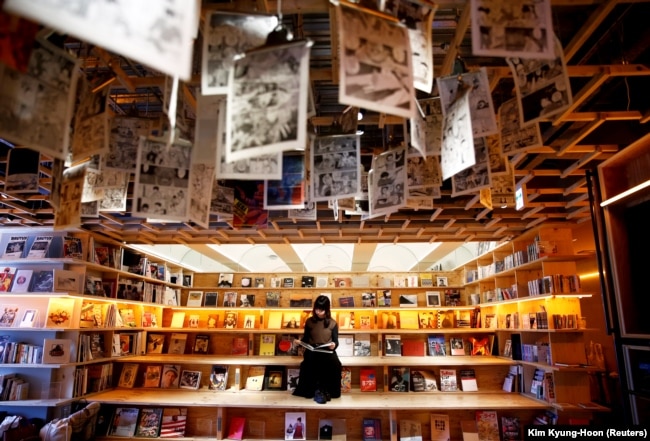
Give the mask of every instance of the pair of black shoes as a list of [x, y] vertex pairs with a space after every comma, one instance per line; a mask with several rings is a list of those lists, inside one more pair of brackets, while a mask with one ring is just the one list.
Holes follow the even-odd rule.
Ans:
[[328, 392], [321, 392], [320, 390], [316, 390], [314, 396], [314, 400], [319, 404], [324, 404], [332, 399]]

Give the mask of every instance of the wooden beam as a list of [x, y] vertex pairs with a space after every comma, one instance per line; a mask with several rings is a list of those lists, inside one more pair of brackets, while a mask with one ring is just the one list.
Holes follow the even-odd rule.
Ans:
[[580, 106], [585, 101], [597, 90], [598, 90], [603, 83], [609, 79], [609, 74], [605, 67], [603, 71], [593, 77], [573, 98], [572, 104], [564, 111], [560, 114], [556, 116], [553, 125], [556, 126], [564, 122], [564, 118]]
[[597, 29], [603, 21], [612, 11], [619, 2], [619, 0], [606, 0], [600, 4], [578, 31], [575, 32], [572, 39], [564, 48], [564, 56], [567, 63], [578, 51]]
[[564, 170], [560, 176], [562, 178], [566, 177], [592, 160], [600, 156], [600, 152], [596, 151], [589, 154], [585, 155], [577, 161], [572, 164]]
[[102, 61], [116, 74], [119, 81], [130, 93], [135, 93], [136, 89], [131, 77], [122, 69], [118, 57], [112, 58], [110, 54], [102, 48], [95, 46], [94, 50]]
[[471, 8], [468, 3], [467, 3], [463, 9], [457, 24], [454, 36], [440, 69], [440, 76], [449, 76], [453, 71], [453, 67], [460, 47], [470, 24], [470, 12]]
[[567, 150], [591, 133], [602, 124], [606, 121], [604, 120], [606, 119], [600, 118], [595, 120], [586, 126], [582, 128], [579, 132], [570, 137], [568, 141], [558, 150], [557, 155], [559, 157], [565, 154]]

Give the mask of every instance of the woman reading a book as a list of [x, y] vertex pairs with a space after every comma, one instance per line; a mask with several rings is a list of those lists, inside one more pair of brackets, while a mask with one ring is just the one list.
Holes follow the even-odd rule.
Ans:
[[301, 340], [295, 339], [294, 344], [313, 347], [304, 351], [304, 358], [300, 366], [300, 371], [298, 383], [293, 395], [311, 398], [323, 405], [332, 398], [339, 398], [341, 394], [341, 382], [342, 366], [335, 351], [338, 346], [338, 325], [331, 315], [331, 307], [329, 297], [320, 294], [314, 302], [312, 314], [305, 322], [304, 333]]

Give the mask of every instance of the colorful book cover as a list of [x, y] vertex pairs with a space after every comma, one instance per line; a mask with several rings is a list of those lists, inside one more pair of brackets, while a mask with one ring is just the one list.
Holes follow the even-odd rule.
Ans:
[[162, 372], [161, 383], [160, 387], [164, 389], [173, 388], [179, 388], [180, 378], [181, 366], [172, 364], [165, 364], [162, 368]]
[[11, 286], [10, 291], [16, 293], [25, 293], [29, 292], [32, 278], [34, 270], [30, 269], [17, 269], [15, 275], [13, 282]]
[[519, 441], [522, 439], [520, 419], [516, 416], [501, 416], [502, 437], [502, 441]]
[[28, 237], [26, 236], [11, 236], [6, 246], [5, 251], [2, 257], [6, 259], [17, 258], [21, 258], [25, 249], [26, 244]]
[[307, 420], [306, 416], [306, 412], [285, 412], [285, 440], [306, 440], [306, 424]]
[[478, 431], [479, 441], [500, 441], [500, 435], [498, 423], [497, 411], [493, 410], [477, 410], [475, 414], [476, 416], [476, 423]]
[[0, 275], [0, 292], [9, 292], [11, 289], [12, 283], [15, 277], [16, 272], [18, 268], [12, 267], [4, 267]]
[[11, 305], [4, 305], [0, 306], [0, 327], [13, 327], [18, 315], [19, 307], [13, 304]]
[[[32, 278], [31, 292], [53, 292], [54, 284], [54, 270], [41, 270], [39, 271], [35, 271]], [[2, 290], [1, 284], [0, 286], [0, 290]]]
[[229, 371], [228, 366], [224, 365], [213, 365], [211, 371], [209, 383], [208, 385], [210, 390], [224, 391], [227, 389], [228, 381], [228, 375]]
[[261, 334], [260, 340], [259, 355], [264, 356], [275, 356], [276, 340], [276, 334]]
[[449, 426], [450, 422], [448, 414], [430, 414], [431, 438], [432, 441], [450, 441], [450, 428]]
[[300, 370], [299, 368], [287, 368], [287, 380], [286, 382], [288, 391], [293, 391], [297, 388], [299, 378]]
[[243, 417], [235, 417], [230, 418], [230, 422], [226, 439], [241, 440], [243, 437], [245, 427], [246, 419]]
[[134, 436], [138, 420], [139, 410], [138, 408], [126, 407], [117, 407], [113, 416], [108, 435], [120, 437], [132, 437]]
[[381, 428], [381, 420], [378, 418], [364, 418], [362, 421], [362, 437], [363, 441], [382, 441]]
[[64, 253], [63, 257], [66, 258], [82, 259], [83, 253], [81, 240], [82, 239], [70, 236], [65, 236], [63, 245]]
[[352, 371], [350, 367], [344, 367], [346, 366], [342, 367], [341, 382], [341, 392], [351, 392], [352, 388], [351, 384], [352, 382]]
[[162, 370], [162, 365], [149, 365], [145, 367], [143, 387], [150, 388], [158, 388], [160, 385]]
[[150, 408], [146, 407], [140, 409], [137, 426], [136, 427], [135, 436], [138, 437], [156, 438], [159, 436], [162, 418], [163, 408]]
[[446, 345], [445, 336], [441, 334], [434, 335], [428, 335], [428, 352], [429, 356], [446, 356], [447, 352], [446, 349]]
[[27, 258], [45, 258], [51, 242], [54, 236], [37, 236], [32, 243], [27, 255]]
[[364, 367], [360, 369], [360, 388], [361, 392], [372, 392], [377, 391], [377, 380], [375, 368], [371, 367]]
[[177, 438], [185, 436], [185, 432], [187, 420], [187, 408], [165, 407], [163, 410], [162, 421], [160, 433], [160, 438]]
[[64, 328], [71, 327], [71, 323], [76, 299], [72, 298], [53, 297], [49, 299], [45, 327], [48, 328]]

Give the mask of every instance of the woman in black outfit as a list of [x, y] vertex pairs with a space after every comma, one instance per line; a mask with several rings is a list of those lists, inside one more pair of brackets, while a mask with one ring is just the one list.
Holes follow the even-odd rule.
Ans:
[[302, 396], [306, 398], [313, 398], [319, 403], [323, 404], [331, 398], [339, 398], [341, 394], [341, 376], [342, 366], [335, 351], [339, 344], [338, 337], [338, 324], [331, 316], [330, 301], [327, 296], [319, 295], [314, 303], [312, 314], [305, 323], [302, 341], [315, 347], [324, 344], [330, 344], [317, 351], [305, 349], [304, 358], [300, 366], [300, 371], [298, 383], [293, 395]]

